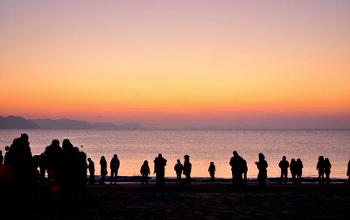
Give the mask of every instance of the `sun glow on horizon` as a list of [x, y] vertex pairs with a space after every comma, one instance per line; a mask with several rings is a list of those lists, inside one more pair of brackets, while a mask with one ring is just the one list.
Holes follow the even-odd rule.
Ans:
[[18, 114], [30, 117], [71, 117], [95, 120], [101, 117], [106, 119], [121, 118], [149, 121], [165, 118], [186, 122], [187, 118], [221, 118], [254, 117], [264, 114], [274, 115], [303, 116], [314, 115], [336, 117], [350, 114], [350, 3], [346, 1], [286, 1], [282, 3], [273, 0], [267, 3], [238, 1], [187, 1], [153, 1], [149, 4], [121, 1], [99, 3], [98, 1], [70, 3], [66, 1], [51, 3], [32, 0], [24, 2], [4, 1], [0, 2], [0, 59], [0, 80], [2, 84], [0, 90], [0, 115]]

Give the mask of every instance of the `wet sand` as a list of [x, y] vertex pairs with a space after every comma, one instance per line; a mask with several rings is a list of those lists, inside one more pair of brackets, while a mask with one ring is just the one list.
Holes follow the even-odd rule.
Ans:
[[[14, 203], [8, 203], [16, 215], [26, 213], [28, 218], [35, 219], [139, 219], [254, 219], [260, 218], [267, 219], [344, 219], [350, 218], [350, 185], [341, 183], [328, 185], [309, 184], [297, 185], [269, 185], [265, 187], [260, 187], [256, 185], [251, 185], [239, 187], [224, 183], [214, 183], [196, 182], [191, 187], [168, 184], [163, 187], [157, 187], [153, 185], [130, 184], [122, 183], [115, 185], [87, 185], [86, 196], [70, 200], [64, 199], [58, 194], [49, 194], [47, 186], [43, 185], [39, 186], [36, 195], [25, 208], [14, 208]], [[7, 213], [11, 213], [10, 209], [6, 208]]]

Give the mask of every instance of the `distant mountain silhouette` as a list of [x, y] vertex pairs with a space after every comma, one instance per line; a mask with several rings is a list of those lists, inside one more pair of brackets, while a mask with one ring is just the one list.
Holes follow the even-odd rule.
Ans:
[[38, 129], [39, 127], [37, 124], [30, 120], [28, 120], [22, 117], [16, 116], [8, 116], [6, 117], [0, 116], [0, 129]]
[[67, 119], [55, 119], [57, 120], [49, 119], [33, 119], [32, 121], [36, 123], [41, 129], [127, 129], [144, 129], [144, 127], [136, 123], [129, 123], [118, 125], [116, 125], [112, 123], [102, 122], [92, 123], [84, 121], [75, 120]]
[[117, 125], [112, 123], [104, 122], [91, 123], [86, 121], [73, 120], [69, 119], [34, 119], [28, 120], [22, 117], [16, 116], [12, 116], [4, 117], [0, 116], [0, 129], [114, 129], [119, 130], [135, 130], [148, 129], [137, 123], [128, 123]]

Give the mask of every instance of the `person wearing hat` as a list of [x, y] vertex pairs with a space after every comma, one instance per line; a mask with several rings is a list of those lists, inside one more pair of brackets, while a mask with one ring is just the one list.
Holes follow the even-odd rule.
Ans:
[[190, 177], [192, 166], [192, 165], [189, 160], [190, 155], [185, 155], [184, 158], [184, 163], [183, 174], [185, 175], [185, 179], [184, 183], [188, 185], [190, 185], [191, 181], [191, 175]]

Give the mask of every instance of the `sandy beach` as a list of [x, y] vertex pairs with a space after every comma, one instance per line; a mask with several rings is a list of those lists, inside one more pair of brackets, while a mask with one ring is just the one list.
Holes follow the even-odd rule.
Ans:
[[[255, 219], [259, 218], [270, 219], [346, 219], [350, 217], [350, 185], [342, 183], [327, 185], [320, 185], [313, 183], [298, 185], [282, 185], [274, 184], [261, 187], [254, 184], [239, 187], [231, 185], [227, 182], [211, 183], [198, 181], [189, 186], [183, 186], [169, 183], [162, 187], [158, 187], [152, 184], [148, 185], [143, 185], [136, 183], [121, 183], [114, 185], [88, 185], [84, 196], [73, 199], [65, 199], [58, 193], [49, 193], [49, 188], [45, 184], [37, 186], [37, 191], [33, 198], [28, 200], [20, 200], [20, 197], [11, 197], [1, 207], [5, 209], [0, 213], [6, 214], [4, 219], [12, 219], [24, 214], [32, 219], [163, 219]], [[6, 192], [2, 191], [2, 200], [6, 199]]]

